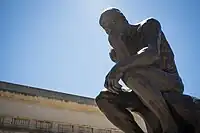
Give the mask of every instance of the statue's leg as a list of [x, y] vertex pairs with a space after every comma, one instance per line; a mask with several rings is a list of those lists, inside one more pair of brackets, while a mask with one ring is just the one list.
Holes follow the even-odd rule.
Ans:
[[143, 133], [143, 132], [139, 126], [138, 126], [133, 117], [131, 113], [126, 109], [130, 101], [134, 100], [134, 106], [140, 106], [140, 101], [137, 100], [139, 99], [134, 99], [134, 97], [131, 97], [131, 93], [125, 92], [119, 93], [121, 94], [116, 94], [106, 91], [102, 91], [96, 98], [96, 103], [99, 108], [101, 111], [107, 118], [111, 123], [126, 133]]
[[200, 99], [194, 99], [194, 102], [196, 106], [197, 111], [196, 111], [198, 115], [198, 119], [197, 117], [198, 121], [198, 125], [199, 124], [196, 129], [197, 133], [200, 133]]
[[158, 119], [154, 113], [152, 112], [146, 107], [147, 108], [135, 110], [134, 112], [140, 113], [139, 114], [143, 119], [145, 122], [147, 131], [149, 132], [147, 133], [161, 133], [162, 131], [162, 130], [159, 119]]
[[176, 81], [177, 77], [170, 76], [165, 73], [162, 71], [158, 70], [155, 68], [147, 67], [149, 68], [134, 68], [129, 72], [129, 76], [128, 77], [126, 82], [125, 80], [126, 85], [131, 89], [140, 97], [142, 101], [159, 119], [160, 120], [163, 131], [164, 132], [172, 133], [179, 132], [176, 130], [178, 130], [174, 120], [164, 99], [162, 95], [161, 91], [172, 91], [173, 88], [177, 87], [177, 83], [175, 83], [179, 81]]
[[112, 123], [117, 127], [126, 133], [138, 133], [143, 132], [137, 124], [134, 119], [132, 115], [127, 108], [131, 108], [131, 111], [139, 112], [139, 113], [146, 123], [148, 133], [160, 133], [161, 129], [159, 121], [153, 113], [146, 108], [134, 92], [120, 92], [119, 94], [115, 94], [107, 91], [102, 91], [96, 98], [96, 102], [100, 110], [104, 113], [108, 120]]
[[[188, 95], [185, 95], [173, 92], [169, 92], [167, 93], [163, 93], [163, 95], [165, 99], [169, 105], [174, 118], [176, 119], [177, 123], [182, 123], [184, 126], [183, 131], [184, 129], [184, 132], [191, 132], [189, 133], [195, 132], [195, 129], [198, 130], [200, 123], [198, 119], [200, 119], [200, 114], [198, 112], [198, 105], [197, 107], [195, 102], [194, 102], [192, 97]], [[197, 133], [200, 131], [196, 131]]]

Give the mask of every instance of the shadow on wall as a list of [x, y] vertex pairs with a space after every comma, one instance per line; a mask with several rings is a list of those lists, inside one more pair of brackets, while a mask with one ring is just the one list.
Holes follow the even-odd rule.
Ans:
[[0, 81], [0, 90], [5, 91], [13, 92], [27, 95], [32, 96], [37, 96], [49, 98], [58, 100], [62, 100], [68, 102], [68, 101], [75, 102], [80, 104], [95, 105], [96, 105], [93, 98], [91, 98], [80, 96], [75, 95], [71, 94], [68, 94], [60, 92], [53, 91], [44, 89], [38, 88], [22, 85], [16, 84], [5, 82]]

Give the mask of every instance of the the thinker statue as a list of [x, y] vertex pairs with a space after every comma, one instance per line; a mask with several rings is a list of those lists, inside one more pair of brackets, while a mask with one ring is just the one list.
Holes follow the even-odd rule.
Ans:
[[[120, 10], [115, 8], [109, 8], [102, 13], [99, 20], [100, 25], [108, 35], [108, 40], [112, 48], [109, 54], [111, 59], [115, 64], [106, 76], [104, 85], [107, 90], [101, 92], [96, 98], [96, 102], [99, 108], [105, 115], [110, 122], [126, 133], [144, 133], [139, 126], [138, 126], [129, 110], [140, 113], [145, 121], [149, 133], [181, 133], [185, 132], [190, 133], [194, 132], [199, 133], [196, 128], [199, 124], [197, 120], [200, 116], [197, 111], [197, 103], [195, 103], [192, 97], [183, 94], [184, 86], [178, 72], [174, 59], [174, 54], [162, 30], [160, 22], [154, 18], [149, 18], [139, 23], [132, 25], [127, 20]], [[119, 82], [120, 78], [132, 91], [130, 92], [123, 91]]]

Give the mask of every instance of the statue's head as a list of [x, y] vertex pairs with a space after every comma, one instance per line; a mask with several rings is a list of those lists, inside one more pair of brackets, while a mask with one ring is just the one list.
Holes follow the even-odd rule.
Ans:
[[100, 17], [99, 22], [100, 26], [105, 30], [107, 34], [111, 34], [111, 32], [120, 32], [120, 29], [121, 31], [123, 27], [127, 26], [128, 22], [127, 20], [120, 10], [116, 8], [109, 8], [104, 11], [103, 12]]

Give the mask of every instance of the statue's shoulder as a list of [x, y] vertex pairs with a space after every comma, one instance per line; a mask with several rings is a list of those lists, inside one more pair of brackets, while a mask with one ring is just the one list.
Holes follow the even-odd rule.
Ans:
[[149, 18], [145, 18], [147, 19], [144, 19], [134, 24], [135, 25], [142, 25], [147, 22], [147, 20], [151, 19]]
[[159, 20], [153, 17], [149, 17], [145, 19], [134, 24], [134, 25], [138, 25], [142, 26], [143, 25], [149, 21], [154, 21], [159, 23]]

